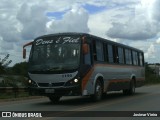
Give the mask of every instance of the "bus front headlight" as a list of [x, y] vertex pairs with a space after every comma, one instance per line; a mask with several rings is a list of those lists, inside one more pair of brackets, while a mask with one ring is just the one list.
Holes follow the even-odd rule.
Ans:
[[74, 82], [77, 83], [78, 81], [78, 79], [74, 79]]
[[35, 83], [33, 80], [29, 79], [28, 82], [29, 87], [37, 87], [36, 81]]
[[72, 86], [80, 84], [80, 79], [76, 78], [71, 80], [70, 80], [64, 85], [68, 86]]
[[32, 82], [32, 80], [28, 80], [28, 83], [31, 84]]

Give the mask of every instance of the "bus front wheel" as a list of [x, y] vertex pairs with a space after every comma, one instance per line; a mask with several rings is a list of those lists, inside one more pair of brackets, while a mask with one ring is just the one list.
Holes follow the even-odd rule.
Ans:
[[98, 80], [97, 79], [95, 86], [94, 95], [91, 96], [93, 97], [91, 97], [93, 101], [100, 101], [102, 98], [102, 92], [103, 88], [102, 90], [102, 85], [100, 81]]
[[62, 96], [48, 96], [49, 100], [53, 103], [58, 103], [61, 97]]

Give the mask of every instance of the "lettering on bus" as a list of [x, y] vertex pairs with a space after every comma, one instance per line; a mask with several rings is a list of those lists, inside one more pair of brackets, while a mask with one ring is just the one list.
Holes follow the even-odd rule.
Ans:
[[52, 44], [53, 42], [53, 40], [46, 40], [44, 41], [43, 39], [39, 39], [36, 41], [36, 45], [41, 45], [48, 44]]
[[53, 39], [47, 40], [40, 39], [36, 40], [36, 45], [42, 45], [55, 43], [56, 44], [60, 44], [73, 43], [78, 43], [80, 39], [78, 36], [78, 38], [66, 37], [60, 37], [54, 40]]
[[78, 43], [79, 42], [79, 38], [66, 37], [64, 37], [63, 40], [64, 40], [62, 44], [69, 43]]

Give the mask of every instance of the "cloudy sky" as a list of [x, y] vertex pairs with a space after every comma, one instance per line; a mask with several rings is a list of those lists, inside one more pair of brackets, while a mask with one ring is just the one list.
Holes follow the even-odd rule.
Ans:
[[0, 58], [2, 58], [9, 53], [12, 60], [12, 65], [18, 62], [24, 61], [22, 58], [22, 46], [26, 43], [41, 35], [60, 32], [83, 32], [88, 33], [112, 40], [118, 42], [140, 49], [144, 51], [145, 55], [145, 61], [152, 63], [160, 62], [160, 11], [159, 13], [160, 0], [0, 0]]

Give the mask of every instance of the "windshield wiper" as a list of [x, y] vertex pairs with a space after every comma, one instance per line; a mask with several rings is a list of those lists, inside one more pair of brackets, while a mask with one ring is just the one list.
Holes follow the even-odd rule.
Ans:
[[41, 66], [34, 68], [35, 67], [31, 68], [30, 67], [30, 71], [40, 71], [38, 72], [43, 71], [47, 71], [48, 70], [48, 66], [44, 65], [42, 66]]
[[45, 71], [49, 71], [58, 70], [62, 70], [62, 67], [53, 67], [48, 69]]

